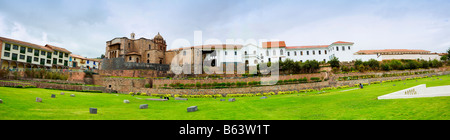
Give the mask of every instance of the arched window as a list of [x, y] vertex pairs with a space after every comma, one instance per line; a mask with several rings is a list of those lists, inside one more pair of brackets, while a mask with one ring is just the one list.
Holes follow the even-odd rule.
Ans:
[[247, 55], [247, 51], [245, 51], [245, 55]]
[[284, 50], [280, 49], [280, 55], [283, 55], [283, 51]]
[[148, 59], [150, 57], [150, 53], [148, 53], [147, 55]]
[[132, 60], [132, 57], [130, 55], [129, 60]]
[[253, 51], [253, 54], [256, 55], [256, 51]]
[[148, 61], [147, 59], [147, 63], [150, 63], [149, 59]]
[[269, 52], [270, 51], [266, 50], [266, 56], [269, 56]]
[[136, 58], [136, 62], [139, 63], [139, 58]]
[[273, 55], [276, 55], [276, 50], [273, 50]]
[[151, 50], [151, 46], [150, 44], [148, 49]]

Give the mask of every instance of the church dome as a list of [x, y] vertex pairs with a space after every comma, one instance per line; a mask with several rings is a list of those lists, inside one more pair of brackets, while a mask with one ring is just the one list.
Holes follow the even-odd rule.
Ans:
[[164, 38], [160, 35], [159, 31], [158, 34], [153, 38], [156, 39], [162, 39]]

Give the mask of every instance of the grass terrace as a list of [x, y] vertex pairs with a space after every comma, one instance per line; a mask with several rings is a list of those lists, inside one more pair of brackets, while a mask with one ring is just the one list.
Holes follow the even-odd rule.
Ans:
[[[3, 102], [0, 106], [0, 120], [121, 120], [304, 120], [315, 120], [319, 119], [334, 120], [450, 120], [450, 97], [417, 98], [409, 99], [377, 100], [377, 97], [421, 84], [427, 84], [428, 87], [450, 85], [450, 75], [441, 76], [423, 77], [405, 80], [387, 81], [371, 84], [365, 83], [364, 89], [349, 86], [333, 87], [325, 88], [319, 91], [315, 90], [295, 91], [280, 91], [277, 96], [273, 93], [247, 94], [248, 96], [230, 94], [229, 97], [218, 97], [214, 100], [214, 95], [200, 98], [192, 97], [187, 101], [170, 99], [169, 101], [149, 101], [145, 98], [159, 98], [156, 94], [152, 96], [116, 94], [64, 91], [33, 88], [20, 88], [0, 87], [0, 98]], [[198, 106], [198, 111], [188, 113], [186, 109], [191, 106]], [[98, 114], [89, 114], [89, 107], [98, 108]], [[235, 102], [219, 101], [219, 99], [237, 98]], [[139, 104], [149, 104], [148, 109], [139, 109]], [[43, 103], [35, 102], [36, 97], [43, 98]], [[129, 104], [122, 103], [125, 100], [130, 100]], [[57, 98], [51, 98], [51, 94], [55, 94]], [[263, 96], [267, 96], [267, 99], [259, 99]], [[65, 92], [65, 95], [60, 95], [60, 92]], [[75, 97], [70, 97], [70, 94], [75, 94]]]

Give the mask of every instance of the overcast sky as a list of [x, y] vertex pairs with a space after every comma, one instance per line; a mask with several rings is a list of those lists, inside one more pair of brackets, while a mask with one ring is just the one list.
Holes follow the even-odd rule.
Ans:
[[168, 0], [151, 1], [147, 0], [0, 0], [0, 36], [29, 42], [41, 45], [50, 44], [69, 49], [72, 53], [89, 57], [98, 57], [105, 52], [106, 42], [116, 37], [129, 37], [131, 32], [135, 33], [137, 38], [143, 37], [152, 39], [159, 31], [168, 44], [168, 49], [179, 48], [181, 45], [174, 45], [174, 40], [185, 39], [194, 44], [194, 31], [202, 31], [203, 42], [209, 39], [217, 39], [225, 43], [226, 39], [240, 39], [244, 40], [253, 39], [284, 40], [288, 46], [311, 45], [325, 45], [337, 41], [346, 41], [355, 42], [355, 47], [360, 50], [375, 49], [423, 49], [435, 52], [443, 52], [450, 47], [450, 0], [311, 0], [307, 1], [299, 0]]

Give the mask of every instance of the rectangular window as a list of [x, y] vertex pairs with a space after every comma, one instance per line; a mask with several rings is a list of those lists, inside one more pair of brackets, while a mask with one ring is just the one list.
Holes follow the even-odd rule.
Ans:
[[45, 59], [41, 58], [40, 61], [40, 65], [45, 65]]
[[31, 48], [27, 48], [27, 52], [32, 53], [33, 51], [33, 49]]
[[35, 50], [34, 55], [35, 56], [39, 56], [39, 50]]
[[58, 55], [58, 52], [56, 51], [55, 50], [53, 54], [55, 55]]
[[87, 60], [87, 64], [89, 64], [89, 60]]
[[52, 58], [52, 53], [47, 53], [47, 58], [50, 59]]
[[342, 47], [342, 51], [345, 51], [345, 47], [343, 45]]
[[307, 52], [307, 55], [309, 55], [309, 51], [305, 51]]
[[303, 51], [300, 51], [300, 54], [303, 55]]
[[16, 62], [18, 55], [19, 54], [12, 53], [12, 60], [15, 60]]
[[68, 66], [68, 61], [66, 60], [64, 60], [64, 66]]
[[64, 57], [68, 57], [68, 53], [64, 53]]
[[93, 61], [93, 65], [96, 65], [96, 63], [97, 62]]
[[11, 48], [11, 44], [5, 43], [5, 50], [10, 51]]
[[51, 60], [49, 59], [48, 58], [46, 63], [48, 64], [51, 64]]
[[312, 51], [312, 54], [315, 55], [315, 51]]
[[19, 58], [20, 60], [24, 60], [25, 59], [25, 55], [20, 55]]
[[41, 55], [44, 55], [45, 57], [46, 53], [45, 51], [41, 51]]
[[336, 51], [339, 51], [339, 47], [336, 47]]
[[324, 53], [327, 54], [327, 50], [324, 50]]
[[318, 54], [321, 55], [321, 51], [319, 49]]
[[57, 62], [57, 58], [53, 58], [53, 64], [55, 64], [56, 66]]
[[[63, 58], [63, 53], [61, 52], [59, 52], [59, 58]], [[62, 62], [61, 61], [61, 63], [62, 63]]]
[[58, 63], [63, 63], [62, 59], [60, 59], [59, 58]]
[[227, 55], [227, 51], [223, 51], [225, 52], [225, 55]]
[[237, 51], [235, 51], [235, 55], [237, 55]]
[[37, 62], [39, 61], [39, 58], [37, 57], [32, 58], [35, 59], [32, 61]]
[[10, 53], [8, 52], [4, 52], [4, 57], [10, 57]]
[[17, 45], [13, 45], [13, 49], [16, 50], [20, 49], [19, 48], [19, 46]]
[[26, 48], [22, 46], [20, 48], [20, 53], [25, 54]]
[[26, 62], [31, 63], [32, 61], [32, 56], [27, 56], [27, 58]]
[[348, 50], [350, 50], [350, 46], [348, 46]]

